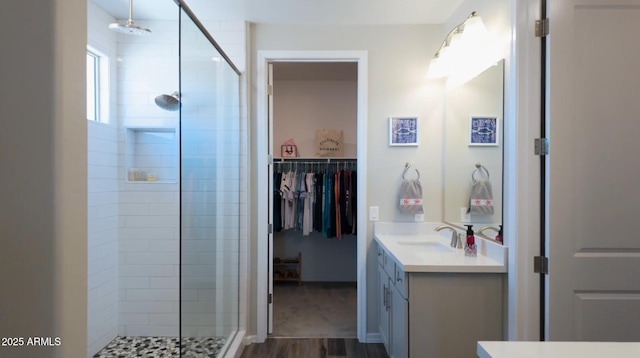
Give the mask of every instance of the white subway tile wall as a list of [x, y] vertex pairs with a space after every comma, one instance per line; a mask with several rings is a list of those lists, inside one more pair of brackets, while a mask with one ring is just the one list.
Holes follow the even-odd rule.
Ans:
[[203, 46], [204, 40], [195, 27], [185, 23], [182, 27], [184, 38], [192, 41], [183, 41], [182, 56], [182, 88], [183, 104], [181, 133], [183, 140], [182, 163], [183, 167], [182, 180], [182, 287], [183, 291], [182, 310], [183, 335], [196, 337], [225, 336], [238, 329], [239, 276], [240, 182], [241, 159], [240, 154], [240, 119], [239, 78], [225, 63], [212, 60], [218, 55], [213, 47]]
[[[89, 120], [87, 130], [88, 160], [88, 200], [87, 204], [88, 216], [88, 282], [87, 341], [88, 350], [87, 355], [91, 356], [114, 338], [117, 334], [118, 316], [118, 166], [118, 137], [116, 122], [111, 119], [110, 124], [98, 123]], [[115, 34], [107, 29], [107, 24], [114, 19], [90, 2], [88, 2], [88, 36], [90, 45], [106, 55], [114, 56], [116, 52]], [[115, 61], [111, 63], [111, 68], [115, 70]]]
[[125, 134], [125, 160], [127, 176], [127, 181], [146, 181], [167, 182], [176, 183], [178, 178], [178, 168], [179, 164], [178, 155], [178, 134], [176, 128], [127, 128]]
[[[178, 128], [179, 112], [164, 111], [155, 105], [154, 97], [178, 91], [178, 21], [135, 21], [141, 26], [152, 29], [152, 35], [145, 37], [123, 36], [106, 30], [113, 18], [89, 2], [89, 43], [99, 43], [99, 49], [112, 55], [112, 116], [110, 125], [92, 123], [89, 127], [89, 357], [117, 335], [136, 336], [177, 336], [179, 320], [180, 177], [177, 166], [176, 147], [148, 136], [138, 137], [136, 149], [126, 142], [126, 128]], [[239, 270], [239, 263], [246, 263], [247, 230], [246, 201], [246, 144], [246, 104], [240, 105], [239, 78], [223, 64], [213, 61], [213, 47], [200, 50], [204, 40], [196, 32], [184, 35], [183, 40], [199, 46], [185, 48], [185, 52], [207, 55], [207, 61], [192, 59], [188, 71], [184, 71], [182, 100], [187, 110], [183, 111], [183, 165], [185, 169], [183, 201], [183, 309], [183, 336], [221, 336], [244, 327], [246, 298], [244, 292], [239, 296], [240, 287], [246, 288], [246, 269]], [[225, 48], [241, 70], [245, 67], [246, 26], [244, 22], [214, 22], [205, 23], [220, 45]], [[127, 183], [129, 154], [134, 148], [137, 162], [150, 159], [159, 182]], [[228, 94], [230, 85], [236, 88]]]

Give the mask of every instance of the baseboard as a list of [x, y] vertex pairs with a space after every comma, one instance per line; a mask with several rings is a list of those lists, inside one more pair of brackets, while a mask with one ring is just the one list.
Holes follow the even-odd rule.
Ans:
[[[304, 281], [304, 280], [300, 283], [305, 286], [315, 286], [338, 287], [350, 287], [357, 288], [357, 282], [347, 281]], [[274, 285], [292, 285], [297, 286], [298, 284], [297, 282], [287, 281], [274, 281]]]
[[239, 358], [242, 354], [245, 345], [243, 344], [244, 338], [246, 331], [237, 331], [232, 340], [229, 344], [225, 353], [223, 357], [235, 358]]
[[383, 343], [382, 337], [381, 337], [380, 333], [367, 333], [366, 338], [366, 342], [363, 343]]
[[247, 335], [244, 337], [243, 344], [246, 346], [257, 342], [257, 336], [255, 335]]

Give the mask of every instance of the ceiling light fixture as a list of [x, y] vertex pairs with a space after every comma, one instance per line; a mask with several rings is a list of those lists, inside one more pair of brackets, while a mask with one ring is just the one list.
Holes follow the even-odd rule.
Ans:
[[448, 76], [450, 70], [456, 62], [459, 62], [484, 43], [488, 34], [487, 30], [480, 16], [474, 11], [460, 24], [454, 27], [447, 35], [431, 61], [427, 74], [427, 78], [440, 78]]

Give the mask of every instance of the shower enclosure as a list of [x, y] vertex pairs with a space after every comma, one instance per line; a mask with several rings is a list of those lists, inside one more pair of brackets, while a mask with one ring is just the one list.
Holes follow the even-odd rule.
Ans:
[[[199, 337], [217, 337], [222, 343], [238, 329], [239, 301], [239, 274], [240, 196], [240, 165], [242, 161], [240, 149], [240, 121], [239, 74], [237, 69], [225, 59], [226, 55], [217, 49], [183, 8], [181, 13], [180, 30], [180, 92], [182, 104], [180, 115], [181, 161], [181, 261], [180, 269], [181, 291], [181, 337], [183, 342]], [[188, 350], [190, 344], [182, 344]]]
[[115, 18], [100, 5], [111, 0], [90, 0], [88, 10], [88, 45], [110, 60], [110, 123], [88, 123], [89, 161], [89, 264], [88, 357], [222, 357], [240, 329], [240, 247], [245, 208], [241, 200], [244, 194], [243, 173], [244, 163], [240, 105], [240, 72], [183, 1], [161, 0], [137, 0], [133, 5], [144, 2], [175, 7], [175, 18], [156, 19], [137, 12], [136, 23], [152, 32], [144, 36], [107, 30]]

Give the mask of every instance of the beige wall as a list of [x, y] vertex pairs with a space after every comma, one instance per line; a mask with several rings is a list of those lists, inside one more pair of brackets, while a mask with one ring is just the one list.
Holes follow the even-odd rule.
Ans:
[[[0, 165], [3, 173], [0, 177], [0, 238], [2, 245], [0, 264], [2, 294], [0, 298], [0, 337], [24, 337], [25, 347], [0, 347], [0, 357], [81, 357], [86, 354], [87, 328], [87, 183], [87, 163], [84, 73], [87, 29], [86, 20], [87, 5], [85, 0], [42, 1], [2, 2], [0, 6], [0, 79], [0, 115], [2, 126], [0, 133]], [[61, 345], [57, 347], [26, 346], [26, 339], [33, 336], [60, 338]]]
[[[441, 83], [428, 82], [425, 77], [429, 61], [442, 39], [441, 26], [433, 25], [335, 26], [253, 24], [251, 30], [251, 48], [252, 72], [257, 73], [256, 65], [257, 53], [261, 50], [288, 50], [297, 51], [314, 50], [343, 51], [366, 50], [368, 54], [368, 124], [367, 143], [368, 161], [366, 206], [380, 206], [380, 221], [413, 221], [413, 217], [400, 214], [396, 208], [397, 193], [405, 163], [409, 162], [420, 171], [425, 203], [425, 221], [441, 221], [442, 193], [442, 144], [443, 92]], [[388, 147], [388, 116], [418, 116], [420, 120], [420, 145], [416, 147]], [[375, 260], [371, 258], [367, 264], [368, 327], [366, 333], [377, 333]], [[360, 240], [366, 240], [368, 247], [372, 245], [372, 224], [359, 230]], [[257, 228], [253, 226], [250, 246], [251, 262], [256, 262]], [[250, 125], [255, 128], [256, 99], [255, 82], [261, 79], [251, 78], [253, 115]], [[256, 312], [249, 312], [248, 334], [255, 333]], [[256, 203], [261, 193], [256, 193], [256, 184], [259, 179], [253, 175], [251, 201]], [[251, 143], [256, 143], [259, 136], [266, 134], [251, 132]], [[251, 156], [263, 155], [267, 153], [258, 153], [255, 144], [251, 149]], [[255, 307], [256, 294], [254, 290], [249, 307]], [[255, 269], [249, 276], [255, 278]], [[255, 287], [254, 281], [248, 287]]]
[[343, 148], [343, 157], [355, 157], [357, 142], [357, 122], [356, 118], [357, 98], [357, 81], [317, 80], [313, 81], [293, 80], [274, 80], [273, 139], [273, 147], [272, 152], [275, 158], [281, 157], [281, 145], [286, 141], [292, 138], [296, 144], [299, 158], [317, 157], [316, 131], [322, 129], [342, 130], [344, 135]]

